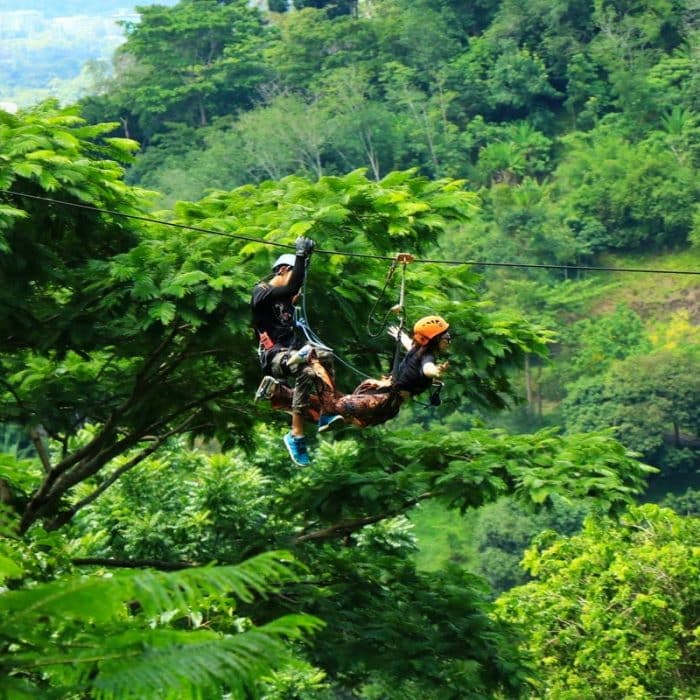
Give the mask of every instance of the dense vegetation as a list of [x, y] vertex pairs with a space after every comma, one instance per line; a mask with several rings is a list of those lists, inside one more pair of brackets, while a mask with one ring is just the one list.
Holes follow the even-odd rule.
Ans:
[[[114, 75], [78, 107], [49, 102], [13, 115], [0, 112], [0, 502], [0, 611], [0, 692], [13, 696], [73, 697], [454, 698], [684, 698], [698, 695], [698, 492], [685, 488], [697, 471], [700, 425], [699, 284], [690, 276], [584, 273], [580, 266], [699, 268], [697, 31], [689, 3], [642, 3], [395, 0], [270, 3], [271, 14], [242, 1], [183, 0], [173, 7], [146, 6], [115, 57]], [[391, 258], [401, 249], [420, 257], [407, 270], [406, 316], [442, 313], [456, 333], [441, 407], [414, 405], [383, 427], [315, 440], [313, 467], [299, 471], [279, 445], [285, 418], [251, 399], [260, 376], [249, 330], [248, 293], [281, 249], [301, 233], [317, 240], [306, 294], [313, 325], [345, 361], [375, 375], [387, 370], [393, 349], [377, 323], [398, 295], [396, 277], [381, 298]], [[337, 384], [348, 391], [357, 379], [340, 365]], [[465, 264], [473, 260], [532, 264], [532, 268]]]

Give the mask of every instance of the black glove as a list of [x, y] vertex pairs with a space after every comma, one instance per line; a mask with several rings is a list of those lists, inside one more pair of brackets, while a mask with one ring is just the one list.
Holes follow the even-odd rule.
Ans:
[[310, 256], [314, 248], [315, 243], [312, 239], [302, 236], [301, 236], [296, 239], [295, 243], [296, 253], [298, 255], [303, 255], [306, 259]]

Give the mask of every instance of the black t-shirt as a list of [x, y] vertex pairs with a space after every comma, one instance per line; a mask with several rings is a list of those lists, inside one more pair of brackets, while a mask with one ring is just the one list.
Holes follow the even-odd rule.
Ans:
[[399, 368], [398, 376], [394, 384], [395, 389], [399, 391], [408, 391], [413, 395], [417, 395], [430, 388], [433, 380], [423, 374], [422, 368], [427, 363], [435, 363], [435, 356], [429, 351], [424, 351], [422, 347], [414, 347], [409, 350]]
[[252, 324], [258, 335], [266, 333], [275, 344], [282, 347], [295, 348], [301, 346], [301, 342], [296, 339], [294, 320], [293, 298], [300, 291], [305, 275], [305, 260], [303, 256], [297, 255], [292, 275], [287, 285], [279, 286], [274, 286], [264, 281], [257, 284], [253, 290], [251, 300]]

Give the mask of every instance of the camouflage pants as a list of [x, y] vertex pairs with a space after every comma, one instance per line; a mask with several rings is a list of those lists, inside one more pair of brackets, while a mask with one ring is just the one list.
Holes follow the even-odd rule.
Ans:
[[302, 414], [309, 408], [312, 395], [316, 394], [321, 402], [321, 408], [324, 413], [332, 413], [334, 400], [334, 371], [333, 356], [330, 352], [315, 348], [309, 362], [299, 366], [298, 371], [294, 373], [290, 372], [286, 365], [287, 360], [293, 351], [283, 351], [275, 354], [270, 365], [272, 376], [287, 382], [292, 378], [295, 379], [293, 391], [292, 406], [292, 413]]

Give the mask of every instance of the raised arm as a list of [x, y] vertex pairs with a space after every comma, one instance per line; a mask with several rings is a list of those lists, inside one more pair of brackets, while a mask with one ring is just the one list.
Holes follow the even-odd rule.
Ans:
[[393, 325], [387, 328], [387, 333], [392, 337], [399, 340], [406, 351], [410, 350], [412, 346], [412, 341], [409, 335], [398, 327]]

